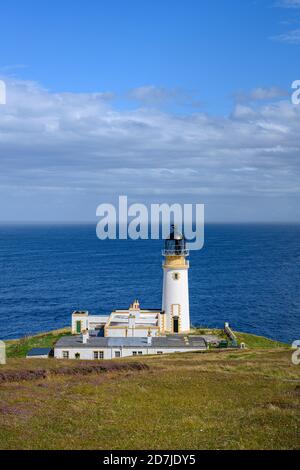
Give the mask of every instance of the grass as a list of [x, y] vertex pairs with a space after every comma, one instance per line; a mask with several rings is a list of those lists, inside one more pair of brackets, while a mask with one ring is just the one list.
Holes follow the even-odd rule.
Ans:
[[201, 327], [192, 327], [190, 334], [195, 335], [204, 335], [208, 334], [215, 335], [223, 339], [228, 339], [228, 338], [224, 330], [222, 329], [211, 328]]
[[6, 341], [6, 350], [8, 358], [17, 357], [25, 357], [28, 351], [33, 348], [53, 347], [55, 343], [60, 337], [72, 334], [70, 328], [62, 328], [64, 329], [55, 330], [48, 333], [42, 333], [34, 336], [30, 336], [24, 337], [20, 339], [14, 340], [10, 340]]
[[[138, 370], [113, 370], [102, 373], [91, 373], [87, 375], [49, 375], [45, 378], [30, 381], [8, 382], [0, 384], [0, 449], [263, 449], [296, 449], [300, 447], [299, 435], [300, 397], [300, 368], [291, 363], [291, 352], [286, 348], [254, 350], [175, 354], [163, 356], [144, 357], [142, 362], [148, 365], [148, 369]], [[83, 366], [87, 361], [67, 361], [15, 358], [0, 370], [33, 370], [41, 368], [74, 367]], [[122, 363], [134, 362], [135, 357], [116, 361]]]
[[87, 373], [86, 366], [109, 363], [129, 365], [137, 362], [135, 358], [107, 361], [67, 361], [51, 359], [26, 359], [22, 356], [29, 347], [50, 345], [66, 331], [57, 331], [22, 340], [19, 349], [17, 341], [9, 342], [10, 357], [6, 366], [0, 366], [0, 371], [29, 372], [45, 369], [53, 372], [32, 380], [20, 380], [19, 376], [12, 374], [13, 380], [0, 383], [0, 449], [7, 449], [300, 449], [300, 368], [291, 363], [291, 351], [281, 343], [243, 333], [237, 333], [239, 340], [245, 342], [252, 349], [215, 351], [143, 357], [141, 363], [149, 367], [143, 368], [108, 369], [101, 371], [93, 366]]
[[243, 342], [246, 344], [247, 348], [267, 348], [265, 349], [274, 348], [284, 348], [288, 347], [288, 345], [284, 343], [264, 337], [246, 333], [238, 332], [234, 332], [237, 337], [239, 343]]

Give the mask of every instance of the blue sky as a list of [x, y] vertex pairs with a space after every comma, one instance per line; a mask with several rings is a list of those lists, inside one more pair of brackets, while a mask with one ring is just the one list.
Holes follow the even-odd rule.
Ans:
[[273, 84], [286, 89], [290, 88], [291, 80], [298, 76], [298, 44], [288, 48], [283, 42], [270, 39], [297, 27], [292, 23], [300, 19], [293, 8], [279, 8], [275, 0], [226, 0], [206, 1], [190, 0], [138, 1], [134, 0], [70, 1], [48, 1], [12, 0], [1, 6], [2, 21], [0, 34], [1, 66], [25, 66], [18, 74], [22, 78], [37, 81], [50, 90], [59, 92], [63, 91], [82, 92], [108, 91], [123, 95], [130, 89], [150, 84], [159, 87], [172, 88], [182, 88], [197, 95], [203, 109], [217, 113], [229, 112], [232, 99], [237, 90], [247, 90], [261, 86], [268, 87]]
[[300, 0], [250, 0], [182, 1], [170, 0], [48, 1], [12, 0], [1, 6], [0, 53], [0, 75], [7, 85], [7, 104], [0, 107], [0, 155], [2, 195], [0, 205], [0, 220], [93, 220], [97, 204], [113, 200], [117, 194], [128, 194], [133, 201], [205, 202], [208, 220], [223, 221], [276, 221], [299, 220], [299, 146], [297, 138], [300, 110], [290, 103], [291, 83], [300, 77], [299, 63], [300, 41]]

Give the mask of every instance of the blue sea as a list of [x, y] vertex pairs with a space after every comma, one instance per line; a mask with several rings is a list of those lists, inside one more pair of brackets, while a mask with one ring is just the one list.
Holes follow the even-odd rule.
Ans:
[[[0, 225], [0, 303], [1, 339], [15, 338], [70, 325], [71, 313], [76, 309], [86, 309], [95, 314], [106, 314], [115, 308], [127, 308], [134, 298], [138, 298], [143, 308], [161, 308], [162, 272], [161, 241], [156, 240], [122, 241], [101, 241], [96, 237], [95, 224], [84, 225]], [[237, 330], [251, 332], [287, 342], [300, 338], [300, 225], [248, 225], [205, 225], [205, 244], [203, 250], [191, 252], [189, 273], [191, 321], [194, 325], [222, 327], [226, 320]]]

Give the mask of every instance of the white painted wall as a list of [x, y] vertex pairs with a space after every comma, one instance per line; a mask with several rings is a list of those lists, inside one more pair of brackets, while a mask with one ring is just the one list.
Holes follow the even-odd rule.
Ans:
[[[180, 331], [185, 332], [190, 332], [189, 296], [188, 281], [188, 269], [184, 268], [175, 268], [163, 267], [163, 285], [162, 308], [165, 312], [165, 330], [172, 333], [172, 311], [176, 314], [177, 306], [178, 304], [180, 307]], [[176, 280], [174, 274], [179, 272], [179, 279]], [[172, 304], [174, 306], [172, 310]]]
[[[149, 327], [145, 327], [147, 328], [128, 328], [127, 335], [127, 337], [147, 337], [149, 331]], [[124, 328], [108, 328], [110, 327], [106, 328], [106, 336], [109, 337], [126, 337], [126, 329]], [[156, 329], [152, 329], [150, 326], [150, 330], [152, 334], [152, 336], [156, 336], [158, 330]]]
[[97, 325], [101, 326], [106, 324], [109, 318], [109, 315], [103, 316], [105, 315], [89, 315], [88, 318], [89, 325], [89, 329], [93, 329], [95, 325]]
[[[81, 321], [81, 331], [88, 329], [89, 330], [94, 330], [96, 327], [105, 326], [109, 320], [110, 316], [95, 315], [86, 315], [72, 314], [72, 333], [77, 335], [77, 321]], [[152, 316], [141, 315], [140, 323], [133, 322], [135, 328], [128, 328], [127, 336], [129, 337], [133, 336], [138, 337], [147, 337], [149, 329], [150, 328], [153, 337], [157, 335], [158, 330], [155, 326], [157, 322], [156, 318], [156, 314]], [[110, 327], [106, 328], [106, 336], [117, 337], [126, 337], [126, 329], [123, 327], [128, 326], [128, 315], [123, 315], [123, 317], [117, 319], [123, 326], [119, 328], [114, 327]], [[149, 323], [154, 325], [149, 327]], [[143, 328], [143, 322], [146, 325]]]
[[77, 333], [76, 326], [76, 322], [81, 320], [82, 330], [91, 329], [95, 329], [96, 326], [104, 326], [108, 320], [110, 316], [92, 315], [84, 315], [72, 314], [72, 333], [75, 334]]
[[41, 359], [49, 358], [49, 356], [47, 355], [40, 355], [30, 356], [26, 355], [26, 358], [31, 359], [35, 359], [35, 358], [39, 359], [43, 358]]
[[86, 315], [81, 315], [75, 314], [77, 315], [72, 315], [72, 333], [75, 334], [77, 333], [76, 327], [77, 321], [81, 321], [81, 326], [82, 330], [84, 330], [88, 328], [88, 316]]
[[[115, 351], [121, 351], [121, 357], [127, 357], [133, 355], [133, 351], [137, 352], [137, 357], [141, 357], [143, 355], [155, 355], [161, 352], [164, 354], [190, 352], [199, 351], [199, 348], [192, 349], [192, 348], [187, 349], [181, 348], [182, 349], [159, 348], [119, 348], [115, 347], [113, 348], [80, 348], [76, 349], [74, 348], [55, 348], [54, 353], [54, 357], [58, 359], [63, 359], [63, 351], [69, 351], [69, 359], [75, 359], [76, 353], [80, 353], [80, 359], [87, 360], [94, 360], [94, 351], [104, 351], [104, 359], [111, 359], [115, 358]], [[139, 356], [138, 352], [142, 352]]]

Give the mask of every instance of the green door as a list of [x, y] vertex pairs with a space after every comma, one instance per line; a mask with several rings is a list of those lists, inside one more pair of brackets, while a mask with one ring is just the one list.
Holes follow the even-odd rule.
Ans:
[[81, 321], [79, 320], [80, 321], [76, 321], [76, 331], [77, 333], [81, 333]]

